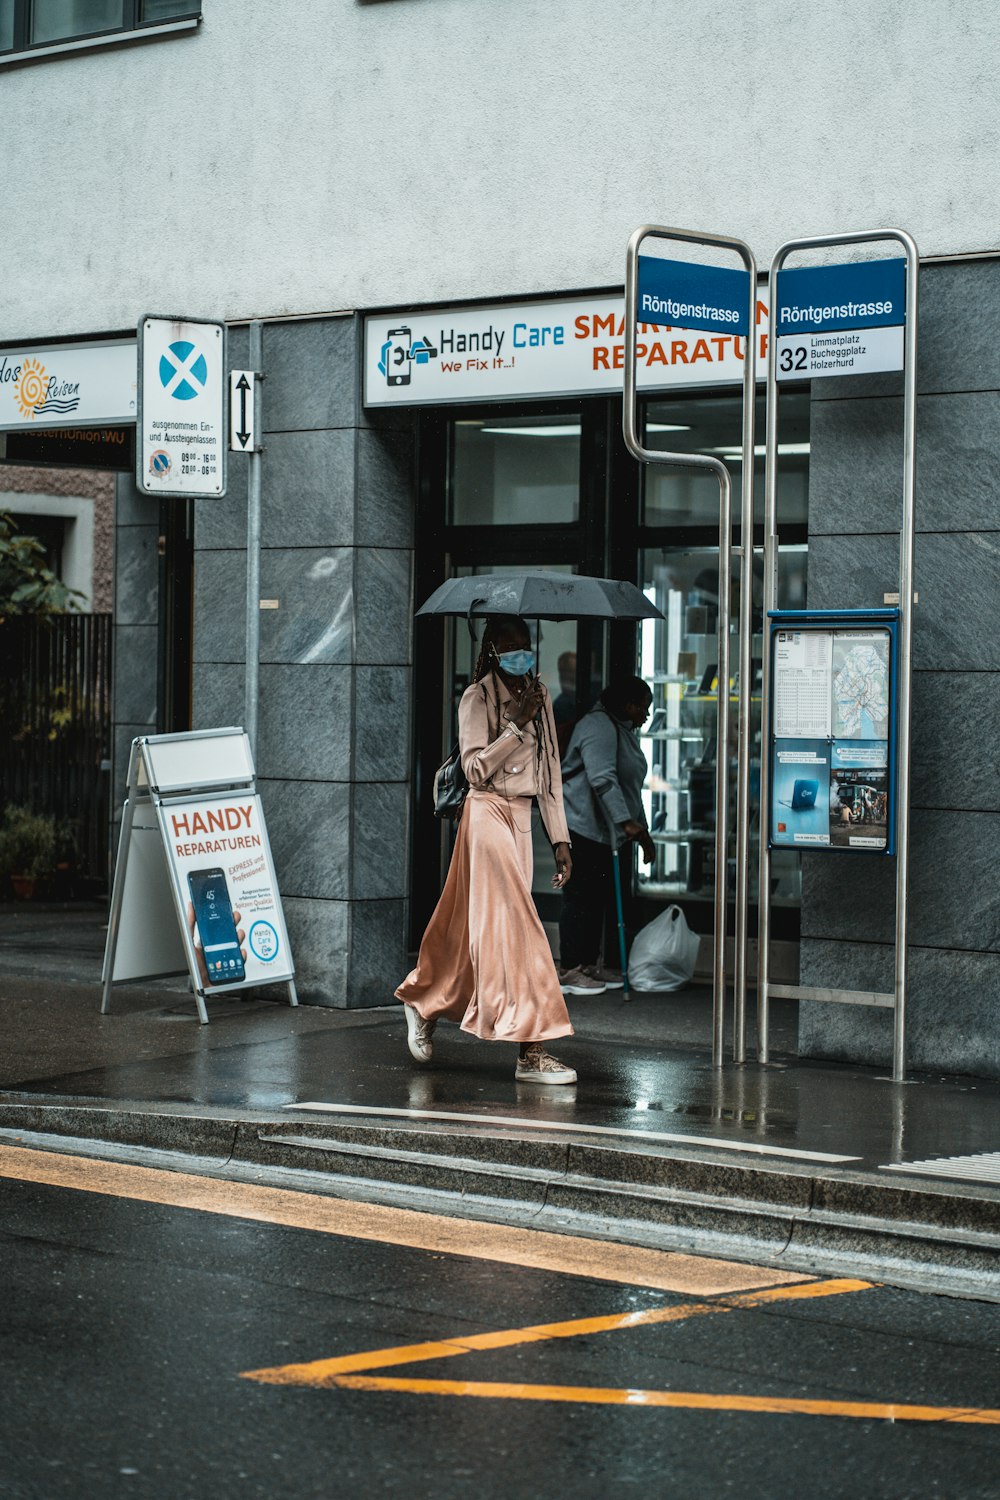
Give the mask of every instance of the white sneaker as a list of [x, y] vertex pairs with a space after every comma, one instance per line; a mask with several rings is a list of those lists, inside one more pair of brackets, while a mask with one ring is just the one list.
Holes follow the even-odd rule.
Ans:
[[606, 986], [605, 981], [592, 977], [583, 967], [578, 966], [571, 969], [558, 969], [558, 976], [561, 990], [565, 994], [594, 996], [605, 992]]
[[537, 1042], [529, 1045], [523, 1056], [519, 1057], [515, 1074], [516, 1081], [528, 1081], [540, 1084], [562, 1085], [575, 1083], [577, 1079], [576, 1071], [562, 1063], [546, 1051], [543, 1043]]
[[433, 1053], [432, 1037], [437, 1021], [423, 1019], [411, 1005], [405, 1005], [408, 1047], [412, 1056], [417, 1062], [424, 1063], [431, 1060]]
[[624, 981], [622, 975], [610, 973], [599, 965], [584, 965], [580, 967], [584, 975], [603, 985], [606, 990], [624, 988]]

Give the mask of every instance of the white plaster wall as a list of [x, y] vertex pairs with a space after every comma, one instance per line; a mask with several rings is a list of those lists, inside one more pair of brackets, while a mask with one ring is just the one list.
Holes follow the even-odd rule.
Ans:
[[0, 71], [4, 129], [4, 234], [0, 236], [1, 340], [131, 327], [145, 310], [236, 318], [604, 285], [621, 282], [626, 235], [650, 218], [744, 235], [762, 261], [790, 235], [887, 222], [910, 228], [924, 255], [989, 250], [1000, 247], [1000, 210], [994, 183], [998, 141], [1000, 4], [984, 0], [609, 0], [204, 0], [205, 22], [197, 35]]

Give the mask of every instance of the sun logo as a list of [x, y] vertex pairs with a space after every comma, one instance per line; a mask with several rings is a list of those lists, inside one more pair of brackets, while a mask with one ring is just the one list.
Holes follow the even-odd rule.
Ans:
[[15, 386], [15, 396], [23, 416], [34, 419], [37, 405], [43, 401], [46, 393], [46, 370], [37, 359], [29, 358], [24, 362], [19, 380]]

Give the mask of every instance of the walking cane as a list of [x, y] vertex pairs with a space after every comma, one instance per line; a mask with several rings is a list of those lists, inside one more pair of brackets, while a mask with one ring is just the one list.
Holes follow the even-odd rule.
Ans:
[[613, 871], [618, 930], [620, 960], [623, 979], [623, 1004], [629, 1000], [629, 983], [627, 969], [627, 960], [620, 863], [618, 849], [612, 844]]
[[617, 830], [610, 816], [605, 812], [606, 820], [608, 825], [612, 854], [613, 874], [618, 932], [620, 961], [623, 978], [623, 1004], [629, 1000], [629, 985], [627, 969], [627, 959], [620, 862], [616, 838]]

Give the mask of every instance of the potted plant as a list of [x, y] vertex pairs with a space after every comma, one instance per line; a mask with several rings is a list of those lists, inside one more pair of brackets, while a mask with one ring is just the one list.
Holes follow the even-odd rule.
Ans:
[[0, 819], [0, 873], [9, 875], [16, 899], [32, 899], [42, 885], [52, 877], [56, 868], [58, 849], [58, 837], [55, 819], [17, 806], [9, 806]]

